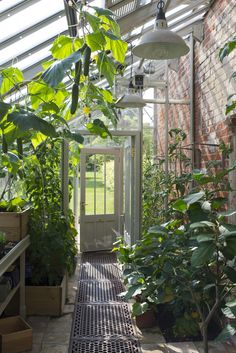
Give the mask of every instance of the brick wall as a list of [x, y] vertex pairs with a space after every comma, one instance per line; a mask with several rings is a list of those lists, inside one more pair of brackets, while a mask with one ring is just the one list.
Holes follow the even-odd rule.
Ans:
[[[195, 58], [194, 62], [195, 70], [195, 140], [200, 143], [217, 144], [222, 140], [226, 143], [230, 142], [232, 132], [226, 123], [225, 108], [227, 97], [236, 90], [235, 82], [229, 80], [232, 73], [236, 68], [236, 53], [232, 53], [222, 64], [219, 59], [219, 50], [224, 44], [236, 34], [236, 5], [235, 1], [229, 0], [215, 0], [213, 3], [204, 20], [204, 38], [201, 43], [195, 42]], [[189, 54], [180, 60], [178, 72], [171, 71], [169, 76], [170, 78], [170, 98], [189, 98], [190, 62]], [[169, 128], [180, 127], [189, 135], [190, 129], [190, 110], [188, 106], [172, 105], [170, 109], [169, 120]], [[159, 109], [158, 120], [158, 148], [157, 155], [163, 154], [164, 148], [164, 106], [157, 108]], [[201, 147], [202, 156], [203, 160], [219, 159], [218, 147], [205, 147]], [[189, 136], [186, 144], [190, 143]]]

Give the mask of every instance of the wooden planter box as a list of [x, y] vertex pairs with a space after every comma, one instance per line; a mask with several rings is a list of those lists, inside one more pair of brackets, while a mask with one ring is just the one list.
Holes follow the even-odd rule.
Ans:
[[21, 212], [0, 212], [0, 231], [5, 232], [6, 234], [6, 239], [9, 241], [18, 241], [25, 237], [27, 235], [28, 229], [28, 224], [30, 209], [28, 209]]
[[63, 312], [64, 307], [66, 298], [66, 286], [67, 276], [65, 275], [60, 286], [25, 286], [26, 292], [26, 311], [27, 315], [42, 315], [57, 316], [61, 316]]
[[1, 341], [0, 350], [1, 353], [18, 353], [23, 352], [28, 350], [32, 350], [32, 328], [19, 316], [15, 316], [17, 317], [12, 317], [0, 319], [0, 337]]

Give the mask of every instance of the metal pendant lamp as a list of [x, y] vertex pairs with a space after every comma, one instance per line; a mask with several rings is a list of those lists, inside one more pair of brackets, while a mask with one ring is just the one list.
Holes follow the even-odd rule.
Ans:
[[116, 103], [116, 107], [119, 108], [143, 108], [146, 104], [145, 100], [140, 96], [132, 93], [132, 92], [135, 88], [133, 85], [132, 81], [130, 81], [129, 86], [129, 92], [121, 97], [120, 97]]
[[178, 58], [185, 55], [189, 52], [189, 48], [181, 37], [175, 33], [169, 30], [168, 27], [164, 11], [165, 4], [163, 0], [159, 1], [157, 6], [158, 10], [155, 25], [153, 30], [143, 35], [140, 39], [138, 43], [133, 49], [133, 54], [138, 57], [146, 59], [157, 60], [162, 60]]
[[131, 48], [131, 63], [130, 80], [128, 88], [128, 93], [125, 94], [118, 99], [116, 103], [116, 107], [119, 108], [143, 108], [146, 104], [145, 100], [139, 95], [133, 93], [136, 91], [132, 81], [132, 74], [133, 60], [132, 45]]

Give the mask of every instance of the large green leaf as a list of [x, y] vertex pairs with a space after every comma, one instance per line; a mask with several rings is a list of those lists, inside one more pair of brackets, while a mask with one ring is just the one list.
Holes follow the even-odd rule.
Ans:
[[0, 122], [3, 119], [11, 108], [11, 105], [7, 103], [3, 102], [0, 102]]
[[115, 36], [111, 33], [107, 31], [105, 34], [107, 38], [106, 40], [107, 42], [106, 48], [107, 50], [111, 50], [113, 57], [119, 62], [124, 64], [126, 52], [128, 47], [128, 44], [122, 40]]
[[226, 251], [230, 254], [232, 255], [230, 256], [236, 256], [236, 237], [234, 236], [227, 236], [226, 240], [225, 238], [226, 245], [225, 249], [227, 249]]
[[63, 80], [68, 70], [70, 70], [73, 64], [77, 62], [81, 59], [81, 54], [80, 49], [72, 54], [68, 57], [62, 60], [58, 60], [53, 63], [41, 76], [44, 81], [51, 87], [53, 88], [57, 87], [59, 83]]
[[200, 243], [199, 247], [193, 252], [191, 260], [192, 266], [196, 267], [205, 265], [207, 263], [210, 261], [214, 252], [215, 248], [213, 241], [205, 241], [207, 242]]
[[138, 316], [143, 314], [147, 311], [149, 307], [148, 303], [142, 303], [136, 302], [138, 303], [134, 303], [132, 307], [132, 313], [134, 316]]
[[123, 63], [124, 63], [125, 59], [126, 51], [127, 53], [128, 44], [122, 40], [111, 40], [110, 38], [109, 42], [109, 46], [113, 56], [118, 62]]
[[183, 213], [187, 210], [188, 206], [186, 202], [184, 200], [180, 199], [177, 200], [171, 205], [173, 209]]
[[223, 48], [220, 49], [219, 57], [220, 57], [221, 62], [223, 61], [225, 57], [229, 55], [236, 47], [236, 37], [233, 37], [233, 39], [229, 41], [225, 44]]
[[36, 133], [31, 139], [32, 145], [33, 145], [35, 149], [42, 143], [46, 140], [47, 136], [46, 136], [40, 132]]
[[219, 216], [228, 217], [232, 216], [232, 215], [236, 214], [236, 210], [229, 210], [227, 211], [226, 211], [218, 213]]
[[157, 225], [158, 226], [153, 226], [148, 229], [148, 233], [151, 234], [158, 234], [166, 236], [168, 234], [168, 230], [165, 227]]
[[199, 202], [195, 203], [194, 203], [190, 205], [189, 204], [188, 212], [187, 210], [189, 217], [191, 223], [197, 222], [200, 222], [204, 220], [208, 221], [208, 213], [203, 210], [202, 211], [201, 203]]
[[53, 57], [57, 59], [64, 59], [71, 55], [74, 51], [79, 49], [83, 44], [83, 40], [78, 38], [72, 38], [64, 35], [60, 35], [60, 36], [56, 38], [51, 49], [50, 50], [52, 54]]
[[112, 137], [112, 136], [105, 124], [99, 119], [95, 119], [94, 121], [86, 124], [86, 128], [92, 133], [98, 135], [103, 138], [107, 138], [108, 136]]
[[18, 83], [22, 82], [24, 79], [23, 73], [17, 68], [13, 67], [8, 67], [10, 68], [3, 69], [0, 73], [0, 79], [1, 77], [0, 84], [0, 93], [3, 94], [7, 92]]
[[11, 112], [8, 116], [8, 121], [13, 123], [16, 126], [23, 132], [28, 131], [31, 129], [36, 130], [34, 131], [39, 131], [45, 135], [55, 137], [56, 133], [55, 129], [51, 124], [35, 115], [34, 113], [21, 109], [22, 110]]
[[28, 92], [30, 96], [31, 100], [32, 108], [34, 109], [38, 109], [39, 106], [43, 104], [41, 103], [47, 103], [51, 102], [54, 98], [55, 97], [55, 93], [53, 89], [51, 87], [47, 86], [45, 82], [43, 80], [40, 80], [36, 81], [32, 81], [28, 86]]
[[230, 323], [232, 324], [227, 324], [225, 328], [223, 330], [217, 337], [215, 340], [216, 341], [226, 341], [230, 339], [236, 332], [236, 324], [234, 323]]
[[16, 175], [18, 171], [22, 165], [22, 161], [20, 159], [15, 153], [11, 152], [7, 152], [7, 153], [2, 155], [2, 165], [6, 167], [9, 173], [13, 174], [11, 175]]
[[83, 13], [86, 20], [92, 28], [93, 30], [93, 32], [97, 32], [99, 29], [101, 21], [100, 18], [97, 17], [93, 15], [86, 11], [83, 12]]
[[216, 225], [212, 222], [206, 221], [202, 221], [200, 222], [195, 222], [191, 224], [190, 223], [190, 227], [191, 229], [202, 228], [214, 228]]
[[214, 238], [214, 234], [201, 234], [197, 236], [197, 240], [199, 243], [208, 241], [212, 241]]
[[98, 16], [105, 16], [110, 18], [111, 16], [115, 16], [115, 14], [110, 10], [106, 8], [102, 8], [94, 6], [89, 6], [95, 10]]
[[223, 269], [224, 272], [230, 280], [231, 282], [236, 283], [236, 272], [234, 268], [233, 270], [233, 268], [229, 266], [225, 266]]
[[201, 191], [200, 192], [192, 194], [189, 194], [186, 198], [185, 196], [184, 200], [188, 205], [190, 205], [200, 200], [205, 196], [205, 192]]
[[105, 52], [102, 52], [98, 54], [97, 59], [97, 64], [100, 75], [104, 75], [108, 82], [110, 86], [113, 86], [116, 69], [114, 64], [112, 60], [107, 56]]
[[21, 130], [12, 123], [7, 122], [7, 126], [4, 129], [4, 135], [7, 143], [10, 144], [15, 141], [16, 141], [17, 138], [25, 137], [26, 133], [21, 131]]
[[236, 109], [236, 94], [234, 94], [235, 98], [234, 97], [233, 101], [231, 97], [231, 101], [227, 103], [226, 108], [225, 114], [228, 115], [228, 114]]
[[90, 48], [92, 52], [94, 51], [103, 50], [105, 50], [104, 49], [106, 42], [105, 38], [102, 32], [97, 32], [93, 33], [86, 35], [85, 39], [87, 44]]

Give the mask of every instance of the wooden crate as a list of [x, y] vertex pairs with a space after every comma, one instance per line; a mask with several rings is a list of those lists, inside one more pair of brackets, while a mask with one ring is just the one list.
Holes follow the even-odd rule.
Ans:
[[66, 286], [67, 276], [65, 275], [62, 281], [60, 286], [25, 286], [26, 294], [26, 309], [27, 315], [42, 315], [57, 316], [61, 316], [63, 312], [64, 307], [66, 298]]
[[32, 329], [20, 316], [11, 317], [0, 319], [0, 341], [1, 339], [0, 352], [3, 353], [18, 353], [23, 352], [28, 350], [32, 350]]
[[10, 241], [18, 241], [25, 237], [27, 235], [28, 229], [28, 223], [30, 210], [28, 209], [21, 212], [0, 212], [0, 231], [2, 231], [6, 233], [6, 239]]

